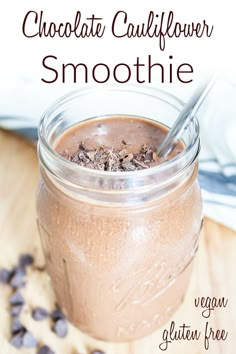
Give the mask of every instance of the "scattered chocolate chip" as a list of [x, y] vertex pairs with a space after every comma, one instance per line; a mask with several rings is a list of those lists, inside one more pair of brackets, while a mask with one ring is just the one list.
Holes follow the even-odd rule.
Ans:
[[47, 346], [45, 345], [41, 347], [37, 353], [38, 354], [55, 354], [55, 352]]
[[38, 343], [34, 336], [29, 332], [27, 330], [23, 336], [23, 346], [27, 348], [29, 348], [36, 347]]
[[30, 254], [24, 254], [20, 256], [19, 260], [19, 264], [21, 267], [25, 267], [33, 264], [34, 260], [33, 256]]
[[10, 281], [10, 285], [15, 289], [20, 288], [24, 286], [25, 286], [25, 282], [24, 278], [25, 276], [25, 272], [24, 268], [18, 267], [16, 267], [13, 272], [13, 273], [12, 277]]
[[11, 306], [11, 307], [9, 311], [11, 315], [11, 316], [16, 317], [14, 316], [19, 316], [23, 308], [23, 305], [14, 305], [16, 306]]
[[91, 352], [91, 354], [105, 354], [105, 352], [98, 350], [94, 350], [96, 351]]
[[20, 331], [22, 332], [19, 332], [13, 336], [10, 340], [10, 344], [19, 349], [20, 348], [22, 347], [23, 343], [23, 337], [25, 332], [24, 331]]
[[148, 151], [147, 153], [146, 151], [145, 157], [145, 161], [149, 161], [149, 162], [153, 160], [153, 152], [152, 151]]
[[18, 333], [18, 332], [26, 330], [25, 329], [23, 325], [22, 325], [18, 317], [14, 317], [12, 320], [11, 327], [11, 333], [14, 334]]
[[26, 302], [25, 301], [23, 297], [19, 291], [16, 292], [10, 297], [9, 302], [11, 305], [22, 305]]
[[9, 283], [11, 276], [11, 271], [8, 270], [4, 268], [0, 270], [0, 283], [7, 284]]
[[37, 321], [41, 321], [47, 318], [49, 314], [48, 315], [48, 311], [43, 308], [39, 307], [38, 307], [33, 310], [32, 315], [33, 319]]
[[92, 162], [94, 162], [95, 158], [96, 151], [91, 151], [87, 153], [87, 155]]
[[124, 159], [123, 158], [123, 163], [129, 162], [133, 160], [133, 154], [131, 153], [127, 155], [126, 155]]
[[143, 162], [136, 159], [134, 159], [134, 161], [136, 165], [141, 167], [141, 169], [145, 169], [149, 167]]
[[122, 144], [127, 145], [126, 141], [123, 139], [122, 142]]
[[124, 157], [128, 154], [127, 153], [126, 149], [124, 149], [120, 151], [119, 150], [118, 155], [122, 158], [126, 158]]
[[66, 317], [63, 312], [59, 309], [54, 310], [51, 314], [51, 318], [55, 321], [59, 320], [60, 319], [65, 319]]
[[68, 332], [68, 327], [67, 323], [65, 319], [60, 319], [56, 321], [53, 327], [53, 331], [56, 333], [58, 337], [62, 338], [66, 336]]

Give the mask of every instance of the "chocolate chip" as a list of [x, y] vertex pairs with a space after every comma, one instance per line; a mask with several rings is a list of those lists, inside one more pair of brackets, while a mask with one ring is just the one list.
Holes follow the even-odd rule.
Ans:
[[19, 288], [25, 286], [25, 278], [24, 280], [25, 275], [25, 271], [24, 269], [20, 267], [16, 267], [14, 271], [13, 270], [13, 275], [10, 281], [10, 284], [14, 289]]
[[16, 305], [11, 307], [9, 313], [10, 311], [11, 316], [19, 316], [23, 308], [23, 305]]
[[27, 348], [29, 348], [36, 347], [38, 343], [34, 336], [29, 332], [27, 330], [23, 336], [23, 346]]
[[20, 348], [22, 347], [23, 343], [23, 338], [25, 331], [22, 331], [20, 332], [15, 335], [10, 339], [10, 343], [15, 347], [19, 349]]
[[15, 334], [26, 329], [24, 327], [21, 323], [18, 317], [14, 317], [12, 321], [11, 328], [11, 333], [14, 334]]
[[11, 305], [22, 305], [26, 302], [25, 301], [23, 297], [19, 291], [16, 292], [10, 297], [9, 302]]
[[105, 352], [98, 350], [94, 350], [96, 351], [91, 352], [91, 354], [105, 354]]
[[45, 345], [41, 347], [37, 353], [38, 354], [55, 354], [55, 352], [47, 346]]
[[48, 311], [43, 308], [39, 307], [38, 307], [34, 309], [32, 313], [32, 317], [37, 321], [41, 321], [47, 318], [48, 316]]
[[54, 310], [51, 314], [51, 318], [55, 321], [59, 320], [60, 319], [65, 319], [66, 317], [63, 312], [59, 309]]
[[24, 254], [20, 256], [19, 260], [19, 264], [21, 267], [25, 267], [33, 264], [34, 260], [33, 256], [30, 254]]
[[68, 332], [68, 327], [67, 323], [65, 319], [60, 319], [56, 321], [53, 327], [53, 331], [55, 332], [58, 337], [62, 338], [66, 336]]
[[11, 276], [11, 271], [8, 270], [4, 268], [0, 270], [0, 283], [7, 284], [9, 283]]
[[20, 273], [24, 275], [26, 275], [26, 271], [24, 267], [20, 265], [16, 265], [18, 266], [14, 266], [12, 270], [12, 276], [13, 276], [18, 273]]

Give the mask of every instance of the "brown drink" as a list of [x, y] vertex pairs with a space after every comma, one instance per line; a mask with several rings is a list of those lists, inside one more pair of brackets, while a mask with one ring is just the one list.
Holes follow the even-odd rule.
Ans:
[[[162, 161], [153, 156], [142, 165], [138, 171], [120, 170], [113, 172], [104, 164], [104, 170], [100, 171], [101, 166], [96, 165], [97, 170], [79, 166], [89, 164], [81, 152], [98, 151], [102, 145], [113, 151], [127, 150], [121, 160], [132, 154], [133, 158], [129, 161], [135, 165], [134, 160], [145, 145], [154, 148], [162, 142], [168, 129], [154, 121], [134, 116], [114, 116], [86, 120], [74, 125], [57, 136], [52, 146], [56, 157], [65, 168], [50, 174], [49, 169], [41, 168], [42, 178], [39, 188], [37, 207], [39, 227], [47, 262], [47, 267], [59, 304], [67, 314], [69, 319], [83, 331], [99, 339], [115, 341], [126, 341], [145, 336], [166, 322], [182, 301], [188, 284], [191, 271], [191, 262], [196, 250], [201, 221], [201, 200], [199, 187], [196, 181], [197, 165], [193, 164], [180, 174], [178, 168], [172, 161], [178, 160], [179, 153], [184, 150], [184, 144], [179, 144], [170, 157], [170, 161]], [[101, 157], [91, 154], [91, 161]], [[59, 156], [64, 155], [68, 160]]]

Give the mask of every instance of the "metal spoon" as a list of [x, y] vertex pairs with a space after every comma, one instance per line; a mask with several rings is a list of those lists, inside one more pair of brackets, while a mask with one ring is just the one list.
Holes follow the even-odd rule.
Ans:
[[161, 145], [158, 149], [157, 153], [159, 157], [165, 157], [169, 155], [173, 150], [176, 145], [183, 135], [184, 132], [188, 127], [191, 122], [194, 118], [197, 111], [209, 92], [215, 81], [213, 77], [204, 81], [196, 90], [189, 100], [185, 105], [183, 109], [179, 114], [174, 124], [168, 133], [166, 137]]

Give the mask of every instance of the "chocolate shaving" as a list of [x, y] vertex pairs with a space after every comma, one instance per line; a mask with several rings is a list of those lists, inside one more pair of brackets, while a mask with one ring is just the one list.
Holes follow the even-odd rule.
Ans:
[[86, 150], [85, 149], [84, 144], [82, 141], [79, 145], [79, 149], [82, 151]]
[[81, 142], [78, 147], [78, 150], [74, 153], [69, 154], [67, 150], [61, 152], [61, 156], [78, 165], [93, 169], [104, 171], [120, 172], [124, 171], [134, 171], [139, 170], [146, 169], [158, 164], [160, 161], [155, 151], [154, 147], [147, 145], [143, 145], [138, 153], [134, 153], [128, 152], [126, 148], [127, 143], [123, 139], [122, 142], [123, 146], [119, 149], [114, 149], [113, 147], [109, 147], [101, 146], [96, 149], [87, 149], [84, 143]]

